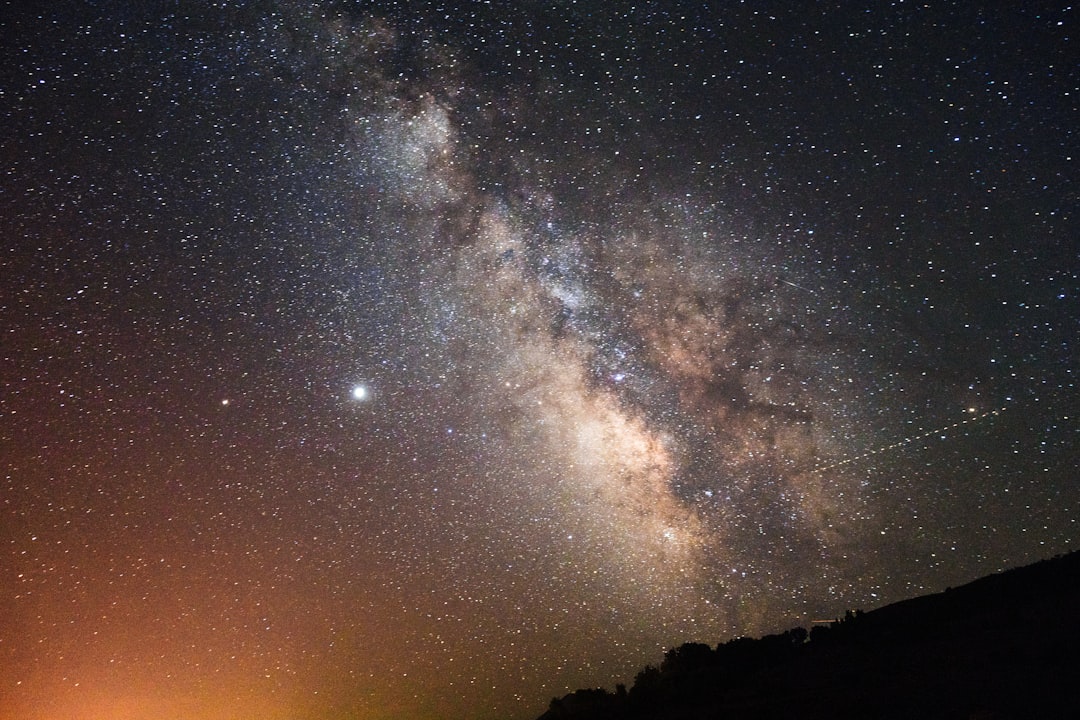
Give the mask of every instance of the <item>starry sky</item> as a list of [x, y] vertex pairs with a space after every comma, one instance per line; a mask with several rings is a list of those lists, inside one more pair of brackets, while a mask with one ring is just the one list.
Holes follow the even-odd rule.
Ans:
[[918, 595], [1078, 548], [1080, 260], [1076, 129], [1080, 127], [1076, 10], [1065, 2], [416, 2], [3, 2], [0, 27], [0, 719], [526, 720], [542, 713], [553, 695], [626, 681], [673, 645], [773, 632]]

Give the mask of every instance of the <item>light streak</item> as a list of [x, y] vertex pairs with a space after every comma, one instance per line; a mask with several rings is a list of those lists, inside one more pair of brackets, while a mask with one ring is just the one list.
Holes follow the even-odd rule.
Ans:
[[935, 435], [939, 435], [980, 421], [986, 418], [998, 416], [1005, 411], [1007, 407], [1000, 407], [956, 422], [917, 434], [887, 445], [877, 447], [869, 451], [833, 462], [816, 466], [811, 470], [811, 474], [817, 474], [840, 467], [856, 463], [869, 458], [908, 446]]

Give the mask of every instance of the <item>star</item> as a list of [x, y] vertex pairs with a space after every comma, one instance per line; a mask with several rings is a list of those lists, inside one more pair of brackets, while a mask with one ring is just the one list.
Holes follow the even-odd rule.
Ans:
[[211, 2], [199, 17], [113, 11], [105, 4], [52, 14], [15, 2], [5, 16], [5, 97], [0, 220], [5, 236], [0, 441], [0, 585], [3, 717], [145, 716], [378, 717], [384, 720], [530, 720], [557, 690], [627, 682], [664, 647], [762, 634], [946, 587], [1076, 546], [1079, 506], [1075, 328], [1080, 265], [1068, 238], [1077, 236], [1068, 79], [1070, 38], [1063, 11], [989, 8], [975, 27], [961, 3], [890, 7], [869, 15], [840, 4], [771, 3], [769, 17], [734, 2], [711, 14], [688, 2], [556, 13], [523, 2], [512, 16], [482, 3], [438, 13], [366, 3], [269, 1], [265, 14]]

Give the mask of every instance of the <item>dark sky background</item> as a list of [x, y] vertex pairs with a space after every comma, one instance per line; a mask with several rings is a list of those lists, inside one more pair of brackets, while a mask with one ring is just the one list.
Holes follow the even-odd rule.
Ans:
[[626, 682], [672, 645], [772, 632], [926, 593], [1079, 546], [1077, 386], [1080, 279], [1076, 130], [1080, 125], [1076, 9], [1059, 2], [458, 2], [147, 2], [2, 3], [0, 34], [0, 719], [524, 720], [570, 689]]

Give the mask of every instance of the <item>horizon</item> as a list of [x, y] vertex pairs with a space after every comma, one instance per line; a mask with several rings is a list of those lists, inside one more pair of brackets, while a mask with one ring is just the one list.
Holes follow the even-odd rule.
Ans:
[[1075, 8], [1052, 1], [988, 9], [957, 3], [832, 4], [552, 3], [217, 2], [186, 6], [154, 0], [131, 7], [8, 5], [0, 29], [2, 271], [0, 409], [0, 719], [530, 720], [568, 691], [625, 683], [673, 646], [778, 633], [845, 610], [874, 610], [1077, 548], [1080, 264], [1077, 253]]

